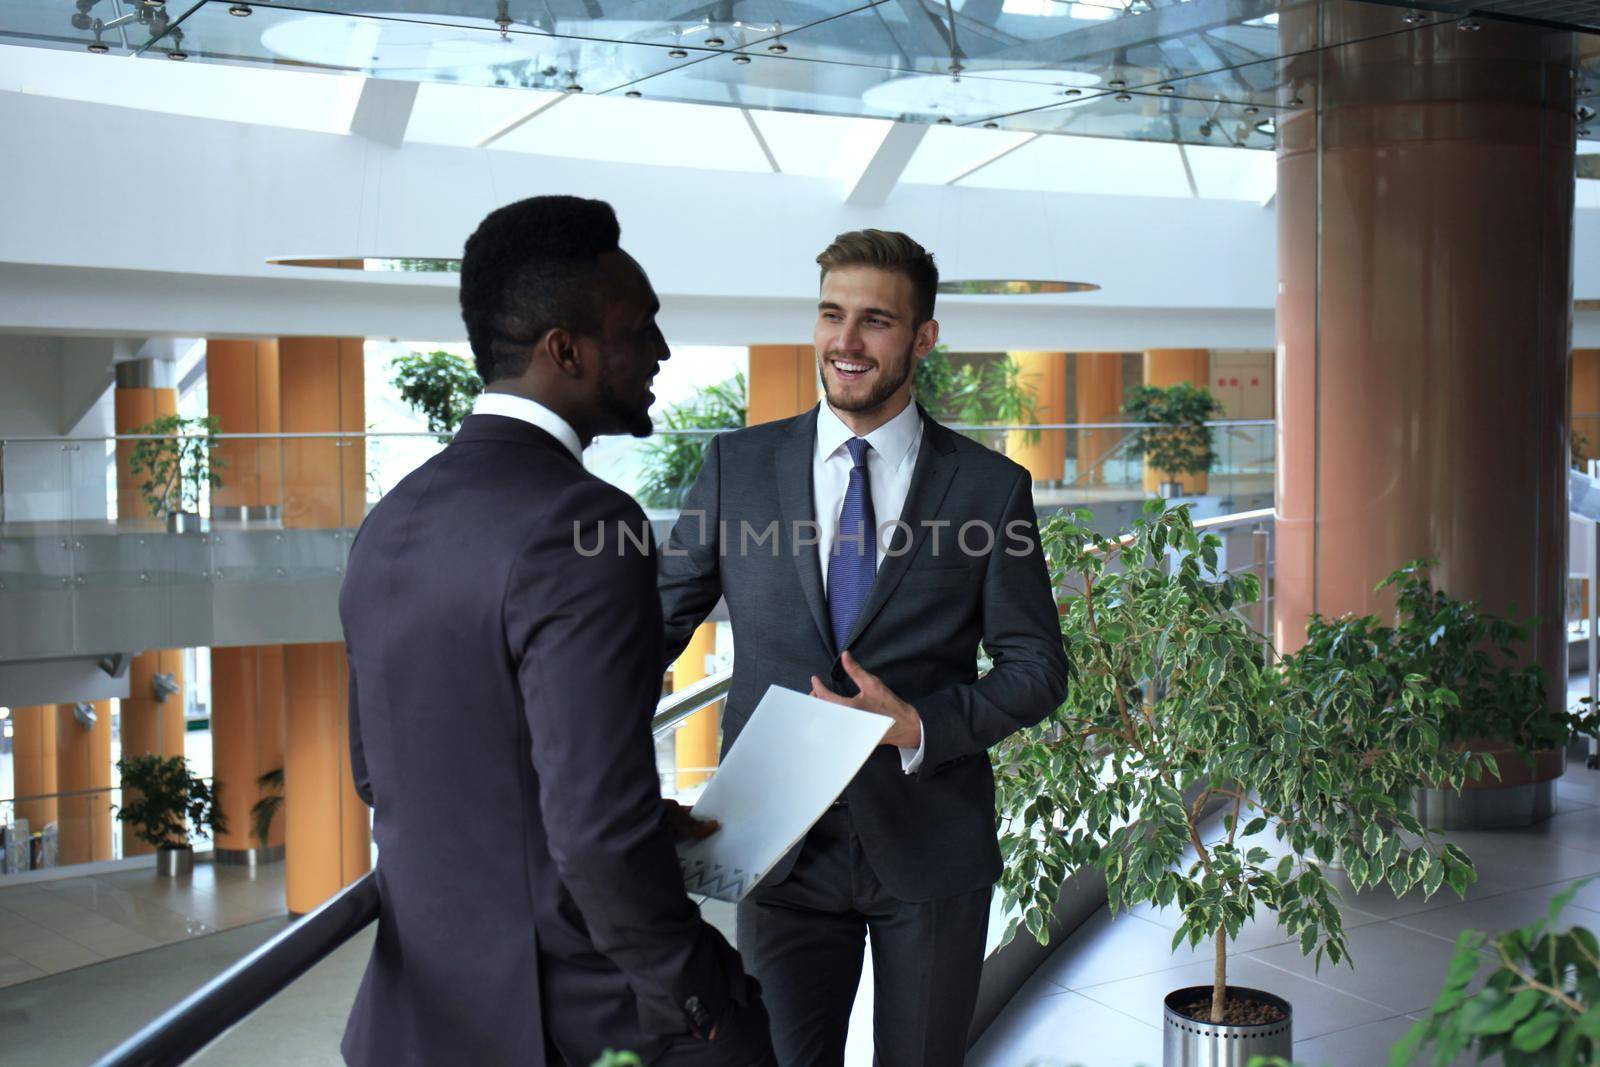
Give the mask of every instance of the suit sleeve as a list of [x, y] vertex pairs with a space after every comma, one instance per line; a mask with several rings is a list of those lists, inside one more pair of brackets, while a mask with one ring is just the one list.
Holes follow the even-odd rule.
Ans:
[[1059, 618], [1040, 541], [1029, 479], [1020, 472], [1001, 517], [996, 544], [986, 565], [981, 600], [983, 645], [994, 666], [975, 682], [952, 685], [915, 701], [924, 731], [923, 761], [915, 777], [925, 779], [955, 760], [987, 750], [1012, 733], [1039, 723], [1066, 698], [1070, 667], [1061, 636]]
[[686, 498], [679, 517], [670, 532], [659, 561], [657, 581], [663, 616], [664, 632], [662, 670], [669, 668], [689, 643], [697, 627], [705, 621], [723, 594], [720, 564], [720, 440], [713, 436], [706, 447], [702, 468]]
[[[541, 811], [551, 856], [598, 949], [626, 975], [638, 1001], [641, 1025], [652, 1034], [684, 1033], [699, 1008], [720, 1019], [742, 971], [731, 948], [701, 917], [687, 895], [661, 801], [650, 720], [660, 694], [661, 621], [655, 587], [654, 551], [646, 518], [630, 498], [603, 483], [587, 481], [567, 492], [554, 510], [572, 525], [535, 534], [511, 570], [505, 601], [507, 637], [522, 691]], [[595, 552], [595, 537], [602, 530], [605, 539]]]

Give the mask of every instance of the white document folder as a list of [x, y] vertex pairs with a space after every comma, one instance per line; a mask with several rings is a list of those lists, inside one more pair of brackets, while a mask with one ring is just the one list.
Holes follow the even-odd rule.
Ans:
[[722, 827], [706, 839], [680, 842], [677, 847], [688, 891], [736, 903], [795, 845], [843, 791], [893, 724], [890, 717], [824, 701], [774, 685], [769, 688], [693, 809], [696, 819], [716, 819]]

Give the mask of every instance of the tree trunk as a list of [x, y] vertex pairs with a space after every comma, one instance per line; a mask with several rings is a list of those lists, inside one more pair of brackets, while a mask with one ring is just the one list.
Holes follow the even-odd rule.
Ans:
[[1224, 1021], [1226, 1002], [1226, 961], [1227, 933], [1225, 925], [1216, 931], [1213, 993], [1210, 1022], [1219, 1023]]

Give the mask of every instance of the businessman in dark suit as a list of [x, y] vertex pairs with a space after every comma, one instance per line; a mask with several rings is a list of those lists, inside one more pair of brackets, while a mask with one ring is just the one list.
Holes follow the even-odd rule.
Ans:
[[[840, 1064], [865, 941], [870, 939], [875, 977], [875, 1045], [880, 1067], [960, 1065], [978, 988], [992, 887], [1000, 872], [989, 746], [1047, 716], [1067, 692], [1068, 666], [1038, 534], [1028, 472], [1004, 457], [940, 426], [912, 402], [913, 371], [938, 341], [933, 257], [905, 235], [870, 230], [841, 235], [818, 259], [823, 276], [814, 340], [826, 401], [804, 415], [715, 437], [660, 562], [660, 585], [667, 636], [664, 661], [673, 659], [720, 598], [726, 598], [735, 638], [735, 674], [723, 721], [724, 750], [733, 744], [762, 694], [772, 683], [894, 717], [887, 737], [828, 813], [738, 909], [738, 947], [765, 991], [778, 1058], [787, 1067]], [[994, 666], [977, 677], [979, 642]]]
[[659, 305], [643, 270], [618, 246], [619, 226], [608, 204], [568, 197], [540, 197], [489, 214], [467, 243], [461, 274], [461, 308], [485, 392], [449, 446], [402, 481], [368, 516], [352, 548], [340, 604], [350, 663], [350, 748], [358, 792], [374, 809], [381, 911], [376, 942], [341, 1047], [351, 1065], [566, 1065], [586, 1067], [607, 1047], [637, 1051], [647, 1064], [746, 1067], [772, 1060], [764, 1009], [734, 952], [685, 895], [655, 767], [650, 721], [661, 684], [661, 625], [650, 542], [611, 536], [611, 552], [578, 551], [601, 527], [639, 529], [645, 518], [631, 498], [583, 470], [582, 449], [597, 433], [649, 434], [650, 381], [669, 353], [654, 319]]

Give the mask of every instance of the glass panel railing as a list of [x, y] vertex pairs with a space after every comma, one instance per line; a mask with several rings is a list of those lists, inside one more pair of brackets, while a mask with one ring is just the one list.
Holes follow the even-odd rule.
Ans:
[[[9, 609], [0, 613], [0, 661], [160, 647], [338, 639], [334, 604], [351, 538], [372, 505], [447, 443], [436, 433], [375, 434], [219, 435], [206, 444], [209, 472], [177, 463], [131, 471], [129, 459], [142, 444], [157, 453], [177, 439], [137, 437], [0, 441], [0, 593]], [[955, 429], [1029, 468], [1040, 513], [1089, 506], [1104, 533], [1127, 528], [1149, 496], [1164, 491], [1192, 501], [1197, 518], [1272, 505], [1274, 434], [1270, 420], [1211, 423], [1214, 463], [1200, 474], [1152, 472], [1136, 446], [1147, 426], [1131, 423], [1072, 423], [1032, 426], [959, 426]], [[589, 448], [584, 461], [591, 472], [637, 497], [663, 535], [697, 470], [710, 432], [665, 431], [650, 439], [605, 437]]]

